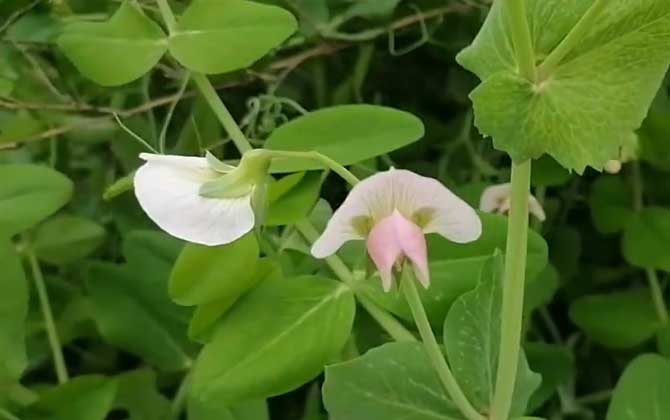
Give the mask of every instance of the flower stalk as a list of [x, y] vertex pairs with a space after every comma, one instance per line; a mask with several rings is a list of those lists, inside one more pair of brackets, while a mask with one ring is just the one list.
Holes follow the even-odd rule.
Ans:
[[467, 398], [458, 384], [449, 366], [446, 361], [441, 348], [437, 341], [430, 325], [429, 321], [418, 292], [413, 272], [410, 267], [406, 267], [403, 271], [401, 283], [401, 288], [411, 310], [414, 319], [431, 362], [439, 377], [442, 384], [446, 391], [465, 417], [469, 420], [483, 420], [484, 418], [472, 405]]

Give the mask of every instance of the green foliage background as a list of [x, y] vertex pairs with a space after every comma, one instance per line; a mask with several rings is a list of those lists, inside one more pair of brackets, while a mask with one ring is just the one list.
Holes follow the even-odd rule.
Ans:
[[[456, 55], [476, 37], [491, 5], [486, 0], [266, 0], [262, 3], [280, 6], [297, 16], [299, 31], [278, 48], [272, 48], [290, 34], [276, 33], [277, 42], [261, 43], [255, 33], [197, 40], [197, 48], [180, 38], [164, 45], [159, 11], [153, 0], [128, 2], [157, 23], [151, 31], [138, 22], [131, 48], [99, 48], [90, 22], [106, 21], [122, 4], [115, 0], [0, 1], [0, 327], [0, 418], [83, 420], [110, 419], [163, 420], [178, 412], [189, 382], [197, 392], [213, 393], [220, 405], [188, 400], [188, 419], [313, 420], [328, 418], [321, 402], [322, 365], [344, 362], [327, 368], [323, 402], [334, 420], [394, 418], [400, 412], [351, 403], [363, 399], [356, 387], [365, 387], [382, 402], [390, 394], [380, 383], [403, 395], [401, 401], [445, 417], [403, 413], [409, 419], [449, 418], [454, 411], [451, 401], [432, 400], [391, 373], [394, 359], [410, 361], [420, 387], [438, 388], [419, 349], [411, 343], [395, 343], [365, 353], [390, 339], [363, 310], [354, 310], [353, 294], [331, 281], [324, 267], [306, 256], [305, 245], [290, 226], [307, 216], [320, 227], [348, 190], [341, 180], [312, 173], [285, 176], [271, 187], [267, 224], [270, 245], [242, 242], [220, 254], [182, 243], [157, 230], [125, 187], [145, 148], [115, 121], [115, 115], [150, 145], [183, 155], [201, 155], [207, 149], [223, 160], [239, 157], [230, 138], [176, 59], [193, 69], [216, 74], [211, 81], [255, 146], [300, 150], [323, 125], [297, 126], [287, 123], [309, 112], [344, 104], [375, 104], [410, 112], [422, 120], [426, 131], [420, 142], [411, 122], [379, 116], [384, 132], [368, 129], [372, 119], [321, 132], [323, 152], [338, 158], [361, 177], [396, 166], [439, 179], [476, 207], [485, 186], [509, 181], [509, 158], [479, 134], [469, 94], [480, 81], [456, 62]], [[530, 146], [511, 154], [536, 157], [544, 152], [557, 153], [565, 165], [584, 174], [577, 177], [546, 154], [534, 163], [532, 187], [548, 214], [546, 223], [534, 222], [529, 248], [524, 385], [528, 383], [519, 413], [551, 419], [626, 419], [626, 406], [638, 407], [640, 418], [657, 420], [645, 411], [668, 400], [640, 392], [643, 385], [668, 390], [668, 361], [649, 352], [670, 357], [670, 323], [658, 296], [667, 297], [670, 264], [670, 87], [665, 81], [639, 131], [633, 121], [614, 121], [604, 130], [564, 134], [570, 142], [607, 140], [607, 148], [621, 149], [622, 171], [614, 175], [585, 168], [593, 154], [601, 167], [607, 150], [595, 148], [584, 155], [564, 157], [553, 148], [539, 151], [532, 143], [547, 135], [530, 127], [517, 134]], [[436, 239], [430, 246], [435, 289], [422, 295], [433, 326], [440, 331], [452, 303], [455, 309], [446, 320], [477, 331], [493, 320], [454, 321], [462, 311], [495, 294], [494, 274], [478, 279], [493, 250], [504, 247], [505, 222], [500, 217], [484, 216], [487, 236], [470, 248], [452, 248]], [[39, 301], [42, 296], [31, 281], [43, 275], [71, 379], [67, 385], [44, 390], [56, 381]], [[395, 295], [383, 295], [375, 280], [367, 280], [365, 293], [401, 320], [411, 321], [407, 306]], [[299, 295], [311, 306], [248, 318], [271, 300], [292, 305]], [[585, 128], [583, 97], [560, 97], [570, 103], [569, 128]], [[272, 343], [249, 370], [244, 366], [246, 347], [219, 359], [231, 347]], [[283, 327], [276, 321], [306, 323], [305, 332], [284, 342], [267, 338]], [[298, 344], [326, 342], [333, 353], [316, 346], [302, 362], [280, 357]], [[198, 27], [212, 10], [204, 8], [180, 23], [185, 31]], [[351, 247], [342, 255], [345, 261], [365, 273], [359, 248]], [[207, 53], [218, 42], [233, 43], [228, 58], [211, 58]], [[485, 410], [489, 383], [483, 380], [471, 390]], [[468, 63], [467, 53], [458, 60], [482, 75], [497, 63]], [[226, 258], [255, 270], [226, 273]], [[295, 164], [273, 168], [277, 173], [319, 168]], [[482, 359], [461, 362], [495, 371], [495, 366]], [[189, 277], [201, 266], [199, 289], [194, 290]], [[189, 6], [186, 0], [170, 2], [178, 15]], [[505, 131], [498, 145], [505, 150], [514, 139]], [[447, 354], [459, 345], [446, 331]], [[609, 109], [608, 95], [602, 95], [595, 109]], [[77, 20], [77, 34], [60, 37]], [[367, 358], [388, 364], [370, 370]], [[482, 114], [513, 108], [501, 103]], [[486, 90], [473, 97], [488, 106]], [[283, 367], [301, 364], [283, 379]], [[316, 314], [307, 322], [297, 309]], [[209, 376], [233, 378], [211, 384]], [[82, 66], [77, 54], [94, 58]], [[94, 82], [81, 74], [101, 74]], [[288, 286], [281, 273], [294, 275]], [[638, 83], [646, 74], [628, 75]], [[203, 261], [216, 261], [220, 266], [203, 266]], [[355, 346], [348, 340], [352, 322]], [[336, 301], [322, 310], [318, 302]], [[268, 55], [256, 62], [254, 51]]]

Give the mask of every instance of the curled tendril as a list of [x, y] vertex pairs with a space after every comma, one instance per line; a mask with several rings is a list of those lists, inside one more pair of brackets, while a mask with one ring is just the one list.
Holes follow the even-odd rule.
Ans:
[[261, 138], [265, 136], [281, 125], [289, 121], [288, 113], [293, 113], [306, 114], [309, 112], [298, 103], [291, 99], [270, 94], [263, 94], [247, 100], [247, 106], [248, 110], [247, 114], [243, 119], [241, 125], [244, 130], [246, 135], [251, 138]]
[[388, 35], [388, 43], [389, 53], [393, 56], [401, 56], [410, 53], [428, 43], [432, 41], [432, 34], [429, 28], [422, 10], [415, 4], [407, 5], [414, 10], [419, 19], [419, 25], [421, 32], [420, 38], [414, 42], [402, 48], [398, 49], [396, 45], [396, 34], [394, 29], [389, 30]]

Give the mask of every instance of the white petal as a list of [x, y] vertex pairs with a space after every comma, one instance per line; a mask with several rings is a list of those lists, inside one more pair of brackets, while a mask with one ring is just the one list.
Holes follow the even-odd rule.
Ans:
[[[503, 184], [491, 186], [485, 189], [480, 200], [480, 210], [490, 213], [498, 213], [505, 214], [509, 212], [511, 204], [511, 184], [506, 183]], [[543, 208], [539, 202], [534, 196], [529, 194], [529, 212], [535, 216], [538, 220], [542, 221], [546, 220], [546, 215]]]
[[489, 213], [501, 212], [505, 202], [510, 199], [511, 191], [511, 183], [506, 183], [504, 184], [495, 185], [487, 187], [483, 192], [480, 201], [479, 210]]
[[389, 216], [396, 210], [407, 217], [411, 217], [420, 212], [427, 212], [432, 216], [427, 225], [423, 226], [424, 232], [430, 233], [435, 232], [455, 242], [463, 243], [473, 241], [481, 235], [481, 222], [475, 211], [471, 207], [436, 180], [418, 175], [408, 170], [391, 170], [370, 176], [354, 187], [342, 205], [334, 214], [321, 238], [315, 244], [311, 252], [319, 259], [332, 254], [348, 240], [364, 239], [363, 234], [354, 228], [354, 221], [359, 217], [369, 217], [372, 221], [377, 222]]
[[170, 156], [142, 155], [147, 162], [137, 170], [134, 180], [136, 197], [144, 211], [159, 227], [175, 237], [191, 242], [211, 246], [220, 245], [232, 242], [246, 234], [253, 228], [255, 219], [250, 196], [233, 199], [218, 199], [206, 198], [199, 195], [201, 185], [220, 176], [209, 168], [204, 158]]
[[544, 222], [546, 219], [546, 215], [544, 210], [542, 206], [539, 202], [534, 196], [530, 195], [529, 200], [529, 212], [535, 216], [539, 221]]

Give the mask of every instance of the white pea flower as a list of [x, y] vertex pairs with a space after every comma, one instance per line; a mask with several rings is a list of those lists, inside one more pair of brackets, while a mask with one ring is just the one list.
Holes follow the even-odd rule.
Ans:
[[255, 159], [253, 153], [244, 156], [239, 167], [227, 165], [208, 154], [208, 158], [161, 155], [143, 153], [139, 156], [147, 162], [137, 170], [134, 179], [135, 194], [143, 210], [159, 227], [171, 235], [189, 242], [210, 246], [215, 246], [230, 243], [242, 237], [253, 229], [256, 222], [256, 216], [254, 210], [254, 197], [264, 183], [268, 162], [264, 159]]
[[[482, 194], [480, 202], [480, 210], [489, 213], [495, 213], [506, 214], [509, 212], [511, 205], [511, 183], [507, 183], [487, 187]], [[546, 221], [546, 215], [542, 206], [539, 202], [533, 195], [529, 195], [529, 212], [535, 216], [539, 221]]]
[[481, 221], [475, 210], [436, 180], [418, 175], [408, 170], [392, 170], [370, 176], [355, 186], [342, 205], [334, 214], [321, 237], [313, 244], [312, 253], [316, 258], [324, 258], [333, 254], [346, 242], [354, 240], [367, 240], [367, 250], [379, 272], [384, 290], [388, 291], [392, 288], [395, 269], [399, 269], [407, 259], [411, 262], [418, 279], [424, 287], [428, 288], [430, 281], [425, 234], [436, 233], [454, 242], [465, 243], [478, 239], [482, 230]]

